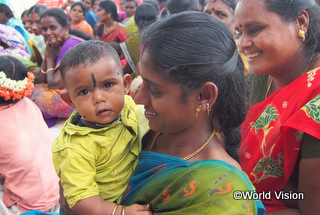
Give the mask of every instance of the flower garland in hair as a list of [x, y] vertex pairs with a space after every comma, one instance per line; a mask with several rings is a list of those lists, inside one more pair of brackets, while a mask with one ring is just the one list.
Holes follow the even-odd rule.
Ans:
[[2, 71], [0, 71], [0, 97], [3, 97], [6, 101], [11, 99], [13, 100], [20, 99], [30, 94], [32, 89], [34, 86], [33, 82], [35, 77], [33, 73], [29, 72], [28, 71], [27, 76], [25, 79], [17, 81], [9, 78], [7, 78], [6, 74]]

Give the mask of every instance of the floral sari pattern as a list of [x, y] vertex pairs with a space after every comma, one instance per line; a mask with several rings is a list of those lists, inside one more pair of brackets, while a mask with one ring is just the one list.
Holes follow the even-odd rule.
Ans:
[[[306, 133], [320, 140], [320, 72], [319, 68], [308, 72], [297, 79], [290, 84], [276, 91], [265, 100], [252, 106], [249, 110], [246, 118], [241, 128], [243, 141], [240, 148], [241, 164], [243, 169], [249, 176], [258, 193], [272, 191], [281, 191], [286, 185], [291, 175], [299, 155], [302, 138], [304, 133]], [[266, 201], [262, 200], [268, 212], [271, 211], [289, 208], [280, 200], [272, 196], [271, 201]]]

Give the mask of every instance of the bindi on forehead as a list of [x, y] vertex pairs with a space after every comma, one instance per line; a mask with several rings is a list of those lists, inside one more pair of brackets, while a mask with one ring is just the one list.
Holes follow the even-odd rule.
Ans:
[[97, 87], [96, 86], [96, 81], [95, 77], [93, 73], [91, 73], [91, 76], [93, 84], [93, 88]]

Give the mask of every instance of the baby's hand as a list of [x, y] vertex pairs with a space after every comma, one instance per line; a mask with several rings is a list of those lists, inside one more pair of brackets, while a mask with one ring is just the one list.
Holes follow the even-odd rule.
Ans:
[[149, 205], [143, 205], [136, 204], [129, 206], [125, 207], [125, 209], [124, 214], [127, 215], [152, 215], [152, 213], [149, 209]]

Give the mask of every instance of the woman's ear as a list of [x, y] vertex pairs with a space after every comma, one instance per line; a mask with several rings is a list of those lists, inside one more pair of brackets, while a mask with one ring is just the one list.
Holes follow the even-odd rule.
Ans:
[[201, 107], [207, 109], [211, 110], [217, 99], [218, 95], [218, 89], [216, 85], [212, 82], [205, 82], [199, 90], [199, 102], [201, 103]]
[[125, 74], [123, 78], [124, 88], [124, 94], [127, 95], [129, 93], [131, 85], [132, 80], [130, 75], [129, 74]]
[[67, 103], [68, 105], [74, 109], [76, 109], [76, 108], [72, 102], [72, 101], [68, 92], [64, 92], [60, 93], [60, 95], [63, 101]]
[[297, 17], [296, 21], [298, 26], [297, 29], [297, 30], [301, 30], [305, 32], [305, 34], [307, 33], [309, 25], [309, 15], [307, 11], [306, 10], [302, 10]]

